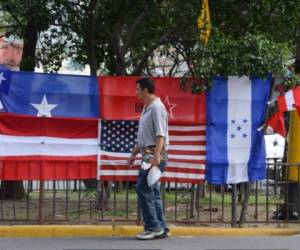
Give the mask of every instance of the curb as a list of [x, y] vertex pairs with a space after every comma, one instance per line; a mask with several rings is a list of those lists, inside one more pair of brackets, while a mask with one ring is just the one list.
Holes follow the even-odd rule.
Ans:
[[[115, 236], [120, 237], [133, 237], [138, 233], [142, 231], [144, 227], [138, 226], [113, 226], [109, 225], [105, 226], [100, 225], [26, 225], [22, 226], [16, 225], [11, 226], [0, 226], [0, 237], [36, 238], [45, 237], [111, 237]], [[219, 227], [215, 228], [201, 227], [187, 227], [175, 226], [170, 228], [172, 236], [249, 236], [290, 236], [300, 234], [300, 229], [290, 228], [225, 228]]]

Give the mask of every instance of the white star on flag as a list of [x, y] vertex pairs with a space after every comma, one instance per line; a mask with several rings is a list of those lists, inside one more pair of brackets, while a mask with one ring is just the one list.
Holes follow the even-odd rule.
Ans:
[[0, 110], [2, 110], [4, 108], [1, 100], [0, 102]]
[[42, 102], [39, 104], [35, 104], [31, 103], [32, 106], [38, 110], [37, 116], [42, 116], [51, 117], [51, 112], [49, 112], [57, 106], [57, 104], [50, 104], [48, 103], [46, 95], [44, 95], [42, 99]]
[[3, 72], [1, 72], [0, 75], [0, 85], [3, 83], [1, 82], [7, 79], [3, 76]]
[[177, 105], [178, 104], [170, 103], [169, 96], [166, 96], [165, 101], [164, 99], [164, 104], [166, 108], [168, 115], [172, 118], [174, 118], [173, 111], [172, 111]]

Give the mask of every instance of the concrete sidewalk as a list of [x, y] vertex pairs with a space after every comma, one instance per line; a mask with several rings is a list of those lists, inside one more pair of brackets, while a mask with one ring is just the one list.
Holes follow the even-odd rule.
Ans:
[[[112, 236], [123, 237], [133, 237], [144, 229], [140, 226], [134, 226], [120, 225], [116, 226], [106, 225], [21, 225], [23, 226], [15, 225], [10, 226], [0, 226], [0, 237], [10, 237], [27, 238], [31, 237], [35, 238], [44, 237], [108, 237]], [[189, 227], [175, 226], [170, 228], [172, 236], [245, 236], [288, 236], [300, 234], [300, 228], [229, 228], [215, 227], [217, 228], [203, 227]]]

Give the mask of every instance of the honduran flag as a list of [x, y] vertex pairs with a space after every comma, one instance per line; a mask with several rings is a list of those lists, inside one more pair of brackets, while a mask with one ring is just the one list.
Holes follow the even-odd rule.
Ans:
[[1, 67], [0, 72], [0, 180], [67, 179], [78, 179], [95, 178], [97, 170], [98, 136], [98, 125], [99, 109], [98, 86], [97, 79], [94, 77], [23, 72], [14, 72]]
[[244, 76], [238, 77], [218, 78], [214, 79], [212, 88], [207, 94], [207, 109], [206, 166], [206, 179], [209, 183], [216, 184], [231, 184], [249, 181], [264, 179], [266, 174], [265, 159], [265, 145], [263, 132], [258, 130], [264, 121], [266, 105], [269, 95], [271, 79], [264, 80], [257, 78], [251, 78]]

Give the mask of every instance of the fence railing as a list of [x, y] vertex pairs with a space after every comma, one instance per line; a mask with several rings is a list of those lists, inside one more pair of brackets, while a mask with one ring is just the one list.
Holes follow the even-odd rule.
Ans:
[[[225, 185], [162, 183], [161, 187], [163, 204], [166, 218], [169, 223], [187, 223], [213, 225], [222, 223], [230, 226], [236, 226], [242, 223], [300, 223], [298, 219], [300, 198], [300, 175], [297, 181], [289, 181], [289, 169], [292, 165], [282, 163], [280, 159], [269, 159], [267, 166], [267, 178], [263, 180], [235, 185]], [[47, 181], [43, 182], [33, 181], [22, 181], [26, 194], [23, 200], [10, 200], [0, 199], [0, 220], [2, 224], [33, 224], [38, 223], [42, 224], [55, 223], [81, 224], [86, 223], [93, 224], [122, 222], [140, 224], [142, 219], [137, 203], [137, 198], [134, 188], [134, 182], [93, 182], [87, 185], [86, 181], [74, 180], [67, 180], [63, 181]], [[300, 167], [299, 163], [292, 166]]]

